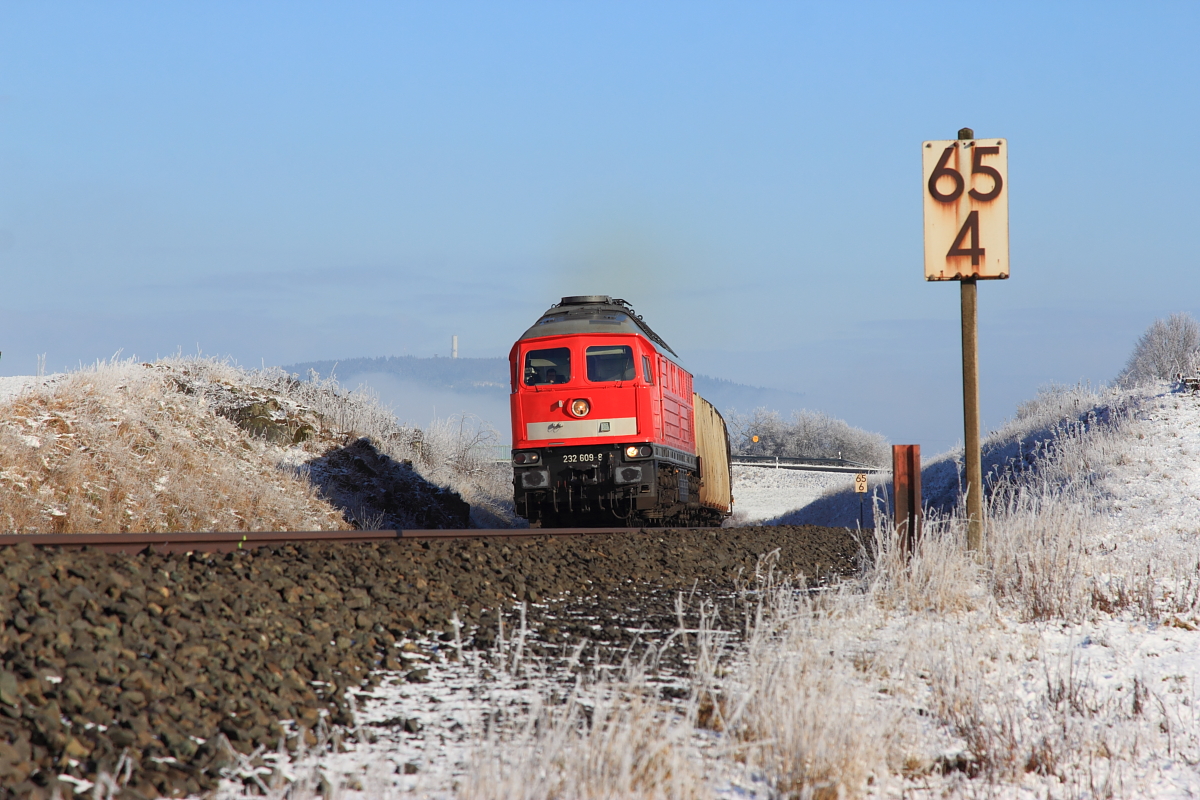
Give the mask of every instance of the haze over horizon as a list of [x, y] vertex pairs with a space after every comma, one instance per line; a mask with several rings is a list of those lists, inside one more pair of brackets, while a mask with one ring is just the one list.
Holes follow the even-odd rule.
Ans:
[[[433, 421], [463, 415], [470, 415], [493, 427], [504, 442], [510, 442], [509, 369], [507, 360], [501, 357], [463, 358], [394, 356], [386, 358], [329, 360], [282, 365], [285, 370], [305, 378], [313, 371], [321, 379], [334, 377], [341, 386], [353, 391], [366, 390], [374, 393], [382, 404], [390, 409], [401, 423], [423, 426]], [[696, 374], [694, 390], [727, 415], [732, 412], [747, 414], [759, 408], [773, 409], [786, 417], [805, 407], [803, 394], [751, 386]]]
[[803, 393], [810, 408], [938, 453], [961, 438], [958, 288], [922, 280], [920, 144], [966, 127], [1009, 140], [1012, 278], [980, 284], [981, 387], [984, 428], [996, 426], [1044, 383], [1111, 380], [1150, 321], [1182, 310], [1200, 316], [1200, 276], [1188, 233], [1200, 211], [1200, 156], [1180, 139], [1198, 126], [1200, 7], [1195, 4], [1015, 3], [983, 11], [929, 3], [419, 4], [68, 4], [51, 2], [0, 7], [0, 264], [7, 279], [0, 297], [0, 375], [33, 374], [42, 353], [51, 371], [122, 353], [145, 358], [198, 349], [254, 366], [357, 357], [447, 354], [454, 334], [463, 356], [504, 356], [519, 333], [562, 295], [600, 293], [626, 298], [695, 371], [745, 384]]

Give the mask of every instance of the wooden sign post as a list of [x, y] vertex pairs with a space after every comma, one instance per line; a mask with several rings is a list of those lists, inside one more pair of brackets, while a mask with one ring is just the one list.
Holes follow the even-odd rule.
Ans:
[[983, 501], [979, 412], [977, 321], [977, 280], [1009, 278], [1007, 141], [1003, 139], [975, 139], [972, 129], [962, 128], [956, 140], [923, 142], [925, 276], [927, 281], [960, 281], [963, 377], [964, 438], [968, 523], [968, 548], [979, 550], [983, 541]]

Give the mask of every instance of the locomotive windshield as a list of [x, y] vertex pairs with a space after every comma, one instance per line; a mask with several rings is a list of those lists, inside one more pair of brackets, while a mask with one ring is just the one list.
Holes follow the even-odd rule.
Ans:
[[569, 382], [571, 374], [570, 367], [570, 350], [566, 348], [552, 348], [527, 351], [524, 364], [524, 383], [529, 386], [565, 383]]
[[633, 380], [636, 376], [632, 348], [628, 346], [594, 346], [586, 348], [587, 379], [593, 382], [607, 382]]

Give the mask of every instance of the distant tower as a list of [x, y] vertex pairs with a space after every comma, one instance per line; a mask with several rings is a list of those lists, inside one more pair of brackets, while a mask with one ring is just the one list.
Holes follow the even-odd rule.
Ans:
[[458, 356], [458, 336], [453, 334], [452, 339], [451, 357], [456, 359]]

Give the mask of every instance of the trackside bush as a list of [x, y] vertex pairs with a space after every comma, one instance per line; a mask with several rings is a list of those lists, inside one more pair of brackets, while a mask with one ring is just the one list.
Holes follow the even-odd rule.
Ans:
[[1179, 373], [1193, 374], [1200, 365], [1200, 324], [1189, 314], [1181, 312], [1164, 319], [1156, 319], [1137, 341], [1133, 352], [1118, 379], [1122, 385], [1131, 386], [1155, 380], [1171, 380]]

